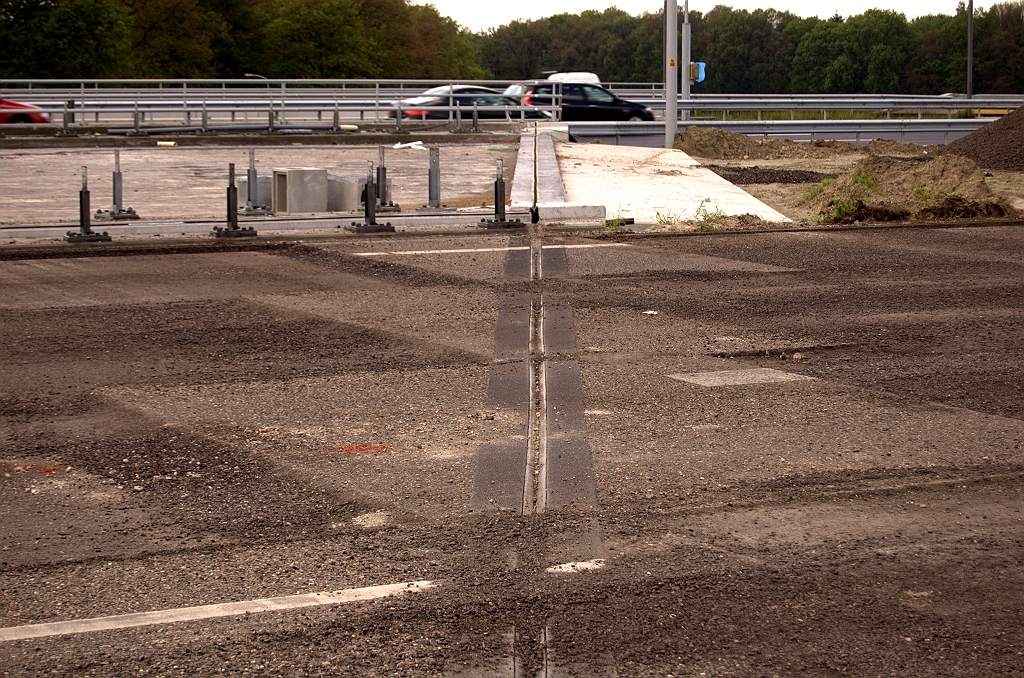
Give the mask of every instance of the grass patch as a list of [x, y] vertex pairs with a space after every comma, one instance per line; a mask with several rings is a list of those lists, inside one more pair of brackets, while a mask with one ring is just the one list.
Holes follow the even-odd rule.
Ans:
[[853, 176], [851, 179], [851, 183], [856, 184], [861, 184], [881, 197], [885, 195], [878, 187], [878, 183], [876, 178], [862, 169], [859, 169]]

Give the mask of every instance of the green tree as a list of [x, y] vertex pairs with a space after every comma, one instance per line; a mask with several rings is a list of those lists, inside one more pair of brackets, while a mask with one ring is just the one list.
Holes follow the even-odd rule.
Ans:
[[787, 91], [789, 84], [789, 68], [795, 52], [795, 44], [785, 32], [785, 26], [798, 18], [787, 12], [778, 12], [773, 9], [748, 12], [719, 5], [702, 17], [702, 49], [694, 52], [695, 60], [706, 61], [708, 68], [708, 75], [702, 91], [715, 92], [778, 93]]
[[358, 5], [351, 0], [277, 0], [274, 6], [274, 17], [264, 28], [266, 55], [265, 76], [290, 78], [349, 78], [370, 77], [378, 74], [373, 58], [374, 44], [365, 36]]
[[126, 75], [129, 71], [129, 16], [117, 0], [59, 0], [52, 2], [33, 0], [1, 0], [0, 9], [0, 74], [9, 78], [100, 78]]
[[215, 36], [227, 30], [220, 15], [200, 4], [199, 0], [120, 0], [131, 14], [131, 53], [134, 75], [138, 77], [211, 77], [217, 75], [212, 44]]

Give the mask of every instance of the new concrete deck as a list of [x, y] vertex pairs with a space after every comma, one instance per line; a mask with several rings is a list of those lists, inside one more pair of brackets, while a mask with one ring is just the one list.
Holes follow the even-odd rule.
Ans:
[[608, 219], [633, 218], [637, 224], [669, 224], [701, 219], [720, 212], [727, 216], [752, 215], [769, 222], [790, 222], [789, 218], [699, 164], [682, 151], [592, 144], [573, 144], [554, 142], [554, 148], [560, 170], [560, 179], [567, 201], [574, 203], [599, 204], [606, 206]]

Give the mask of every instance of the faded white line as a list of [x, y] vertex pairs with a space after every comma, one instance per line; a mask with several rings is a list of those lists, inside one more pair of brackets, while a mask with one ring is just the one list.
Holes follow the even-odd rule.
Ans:
[[0, 628], [0, 641], [10, 641], [59, 635], [189, 621], [267, 611], [282, 610], [364, 601], [406, 593], [418, 592], [434, 587], [433, 582], [423, 580], [388, 585], [251, 600], [86, 619], [12, 627]]
[[778, 382], [813, 381], [817, 378], [766, 368], [675, 374], [666, 375], [670, 378], [706, 387], [759, 384]]
[[547, 573], [563, 574], [600, 569], [604, 567], [605, 563], [604, 559], [592, 559], [594, 560], [572, 562], [553, 566], [546, 568]]
[[[497, 252], [530, 250], [529, 246], [510, 246], [509, 247], [477, 248], [397, 251], [362, 252], [353, 253], [354, 256], [389, 256], [412, 255], [449, 254]], [[593, 244], [566, 244], [544, 245], [542, 249], [574, 249], [616, 247], [630, 247], [625, 243], [597, 243]]]

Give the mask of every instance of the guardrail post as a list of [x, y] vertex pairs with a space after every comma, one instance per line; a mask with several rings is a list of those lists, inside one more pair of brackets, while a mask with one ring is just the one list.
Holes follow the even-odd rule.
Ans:
[[202, 102], [202, 109], [201, 113], [202, 119], [202, 123], [201, 128], [204, 133], [208, 132], [208, 116], [206, 102], [205, 98]]
[[461, 107], [457, 101], [455, 102], [456, 106], [455, 116], [456, 124], [456, 131], [461, 133], [461, 120], [462, 122]]
[[512, 221], [506, 220], [505, 201], [506, 192], [503, 174], [503, 162], [500, 158], [497, 163], [496, 179], [494, 183], [494, 219], [490, 220], [482, 219], [481, 222], [486, 229], [521, 228], [523, 225], [519, 219]]
[[389, 222], [385, 224], [378, 224], [376, 220], [376, 207], [378, 187], [374, 183], [373, 162], [368, 162], [366, 181], [364, 196], [364, 221], [361, 225], [357, 222], [352, 222], [349, 230], [353, 230], [358, 233], [387, 232], [395, 232], [394, 228]]
[[112, 240], [107, 232], [97, 233], [91, 229], [90, 216], [90, 191], [88, 190], [87, 167], [82, 165], [82, 182], [79, 194], [79, 208], [80, 228], [79, 232], [70, 231], [66, 232], [65, 240], [71, 243], [94, 242], [108, 242]]
[[138, 108], [138, 100], [135, 101], [133, 116], [133, 129], [135, 133], [140, 133], [140, 114]]
[[340, 116], [338, 102], [336, 98], [334, 101], [333, 122], [332, 131], [339, 131], [340, 125]]
[[479, 122], [478, 107], [478, 103], [475, 98], [473, 101], [473, 112], [472, 116], [473, 124], [473, 132], [479, 132]]
[[274, 132], [275, 127], [274, 124], [274, 116], [273, 103], [271, 102], [269, 111], [268, 112], [268, 132]]
[[400, 132], [401, 130], [402, 110], [401, 105], [401, 101], [396, 102], [395, 127], [396, 131]]
[[376, 175], [376, 184], [378, 188], [377, 193], [378, 202], [381, 207], [386, 206], [387, 202], [387, 173], [385, 163], [385, 150], [383, 145], [378, 147], [379, 157]]
[[62, 116], [62, 120], [63, 132], [65, 135], [69, 134], [69, 119], [68, 106], [66, 101], [63, 107]]
[[429, 148], [428, 181], [428, 207], [433, 208], [440, 208], [440, 179], [439, 156], [439, 147], [434, 146]]
[[226, 193], [226, 227], [214, 227], [213, 231], [216, 238], [231, 238], [254, 237], [258, 234], [253, 227], [240, 228], [238, 224], [238, 204], [237, 187], [235, 183], [235, 163], [229, 163], [229, 183]]

